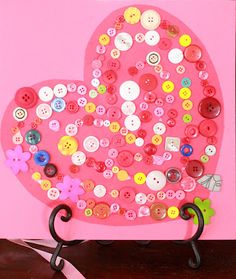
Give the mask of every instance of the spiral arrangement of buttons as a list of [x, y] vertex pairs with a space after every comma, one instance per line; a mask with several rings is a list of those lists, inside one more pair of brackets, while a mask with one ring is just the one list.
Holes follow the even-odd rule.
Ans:
[[[21, 88], [17, 91], [5, 114], [2, 127], [2, 140], [6, 155], [6, 164], [33, 195], [51, 207], [64, 202], [72, 207], [74, 217], [82, 221], [112, 225], [132, 225], [164, 222], [178, 218], [181, 205], [187, 202], [194, 202], [202, 211], [206, 225], [215, 213], [211, 206], [215, 204], [208, 198], [215, 195], [209, 192], [220, 192], [222, 183], [221, 175], [217, 174], [217, 165], [223, 132], [223, 102], [219, 82], [213, 65], [203, 45], [193, 32], [180, 21], [165, 11], [145, 5], [138, 5], [134, 7], [127, 7], [113, 12], [98, 26], [88, 45], [85, 58], [85, 81], [51, 80]], [[192, 219], [197, 223], [197, 218]]]

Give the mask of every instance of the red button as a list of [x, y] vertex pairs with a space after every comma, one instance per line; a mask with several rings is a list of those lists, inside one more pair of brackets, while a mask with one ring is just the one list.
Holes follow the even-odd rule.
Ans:
[[111, 94], [115, 93], [116, 89], [117, 88], [113, 85], [108, 85], [107, 88], [107, 92]]
[[119, 60], [115, 59], [109, 59], [107, 63], [107, 65], [109, 69], [117, 71], [120, 67], [120, 63]]
[[102, 77], [105, 83], [109, 84], [113, 84], [117, 79], [117, 77], [116, 73], [112, 70], [107, 70], [107, 71], [103, 73]]
[[145, 74], [144, 74], [140, 77], [139, 82], [141, 88], [146, 91], [150, 91], [154, 90], [157, 86], [157, 79], [153, 74], [147, 73]]
[[202, 55], [202, 51], [200, 47], [196, 45], [191, 45], [187, 47], [184, 52], [184, 56], [187, 61], [191, 63], [194, 63], [200, 60]]
[[137, 68], [133, 66], [134, 67], [129, 67], [128, 71], [129, 75], [133, 76], [137, 74], [138, 73], [138, 69]]
[[178, 115], [178, 113], [176, 109], [171, 109], [167, 112], [167, 116], [170, 118], [176, 118]]
[[106, 94], [106, 101], [109, 105], [113, 105], [117, 103], [117, 95], [115, 94]]
[[190, 138], [196, 138], [198, 136], [199, 132], [198, 127], [194, 125], [188, 125], [185, 129], [185, 135]]
[[145, 138], [147, 134], [146, 130], [142, 129], [139, 129], [137, 133], [137, 135], [138, 137]]
[[159, 48], [162, 50], [167, 50], [171, 48], [172, 44], [171, 40], [167, 38], [161, 38], [158, 44]]
[[151, 121], [152, 119], [152, 113], [149, 111], [141, 111], [139, 114], [140, 121], [146, 123]]
[[83, 124], [87, 126], [92, 126], [94, 121], [94, 117], [91, 115], [85, 115], [82, 120], [83, 120]]
[[167, 30], [167, 29], [170, 24], [171, 23], [167, 20], [161, 20], [160, 27], [161, 28], [165, 30]]
[[69, 168], [71, 173], [78, 173], [80, 171], [80, 167], [77, 165], [72, 164], [72, 166], [71, 164]]
[[143, 160], [143, 162], [147, 165], [152, 165], [153, 163], [153, 157], [148, 155], [144, 155]]
[[135, 198], [135, 193], [133, 189], [129, 187], [125, 187], [120, 190], [120, 194], [119, 196], [122, 201], [129, 203], [133, 202]]
[[88, 157], [86, 160], [86, 166], [89, 167], [94, 167], [96, 163], [96, 160], [92, 157]]
[[206, 69], [206, 63], [205, 62], [200, 60], [200, 62], [199, 60], [196, 64], [196, 68], [198, 71], [202, 71]]
[[97, 172], [101, 173], [105, 171], [106, 169], [106, 167], [105, 162], [99, 161], [95, 163], [95, 168]]
[[221, 110], [221, 106], [218, 100], [212, 97], [210, 97], [202, 99], [199, 105], [198, 109], [200, 114], [204, 117], [210, 119], [215, 118], [220, 115]]
[[170, 127], [174, 127], [176, 124], [176, 120], [172, 118], [171, 118], [167, 120], [167, 125]]
[[145, 145], [144, 148], [144, 152], [149, 155], [153, 155], [157, 152], [157, 148], [156, 145], [152, 144], [153, 143], [149, 143]]
[[23, 87], [18, 90], [15, 95], [15, 101], [17, 105], [21, 107], [26, 109], [31, 108], [35, 106], [38, 100], [38, 96], [34, 89], [29, 87]]
[[187, 163], [186, 170], [187, 174], [192, 177], [195, 178], [197, 178], [203, 175], [204, 170], [204, 166], [203, 165], [200, 161], [196, 160], [191, 160]]
[[121, 111], [120, 110], [118, 107], [110, 107], [107, 112], [107, 115], [110, 121], [115, 121], [119, 119], [120, 119], [121, 115]]
[[134, 157], [133, 155], [130, 151], [124, 150], [120, 152], [119, 153], [117, 157], [117, 162], [118, 162], [120, 166], [124, 167], [128, 167], [132, 165], [134, 161]]
[[157, 98], [156, 93], [152, 92], [149, 92], [145, 93], [144, 97], [144, 101], [148, 103], [154, 103], [156, 99]]
[[216, 134], [217, 130], [217, 126], [215, 122], [214, 121], [209, 119], [206, 119], [202, 121], [199, 125], [199, 130], [200, 134], [204, 136], [205, 137], [212, 137]]
[[67, 111], [71, 113], [76, 113], [79, 109], [78, 103], [75, 101], [69, 101], [66, 106]]
[[216, 90], [214, 86], [208, 85], [206, 86], [205, 86], [203, 91], [204, 95], [208, 97], [212, 97], [216, 94]]

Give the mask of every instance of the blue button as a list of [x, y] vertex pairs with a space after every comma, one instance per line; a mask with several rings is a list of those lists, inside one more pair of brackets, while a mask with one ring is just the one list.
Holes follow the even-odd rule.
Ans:
[[187, 88], [191, 86], [192, 83], [190, 79], [188, 78], [183, 78], [181, 82], [182, 87], [183, 87]]
[[180, 150], [182, 155], [188, 157], [191, 155], [192, 155], [193, 151], [193, 150], [192, 146], [188, 144], [184, 144], [181, 148]]
[[50, 156], [48, 152], [43, 150], [41, 150], [37, 152], [34, 155], [34, 160], [37, 165], [43, 166], [47, 165], [48, 161], [49, 163], [50, 157]]
[[52, 109], [57, 112], [61, 112], [65, 109], [66, 105], [65, 101], [61, 98], [54, 98], [56, 99], [52, 100], [51, 105]]

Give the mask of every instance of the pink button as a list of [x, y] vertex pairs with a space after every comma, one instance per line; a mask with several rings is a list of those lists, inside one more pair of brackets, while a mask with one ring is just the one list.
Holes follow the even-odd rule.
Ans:
[[87, 89], [86, 86], [82, 85], [80, 85], [79, 87], [78, 85], [77, 92], [81, 95], [85, 95], [87, 93]]
[[169, 152], [165, 152], [163, 155], [163, 159], [166, 161], [167, 161], [171, 160], [172, 156], [173, 155]]
[[157, 97], [156, 93], [154, 92], [148, 92], [144, 94], [144, 101], [147, 103], [154, 103]]
[[100, 69], [96, 69], [94, 70], [93, 71], [93, 77], [98, 78], [101, 76], [101, 70]]
[[170, 75], [170, 72], [166, 71], [162, 71], [160, 74], [160, 78], [164, 80], [165, 80], [169, 79]]
[[75, 92], [77, 88], [76, 84], [75, 83], [71, 83], [67, 85], [67, 90], [70, 92]]
[[157, 198], [160, 200], [164, 200], [166, 196], [165, 192], [161, 191], [157, 193]]
[[107, 34], [111, 37], [115, 36], [116, 34], [116, 29], [114, 28], [110, 28], [107, 30]]
[[154, 114], [158, 117], [160, 117], [164, 115], [164, 109], [161, 107], [157, 107], [156, 109], [155, 107]]
[[103, 54], [107, 51], [106, 50], [105, 46], [99, 45], [97, 45], [96, 50], [97, 53], [99, 54]]
[[32, 154], [36, 153], [38, 151], [38, 147], [35, 145], [30, 145], [29, 150]]
[[194, 190], [196, 186], [196, 183], [195, 179], [189, 176], [186, 177], [182, 179], [180, 185], [181, 183], [181, 186], [185, 192], [190, 192]]
[[87, 205], [85, 200], [78, 200], [77, 205], [78, 209], [82, 210], [86, 208]]
[[141, 206], [138, 211], [138, 217], [150, 216], [150, 208], [147, 206]]
[[109, 146], [110, 142], [108, 138], [103, 138], [101, 139], [100, 140], [100, 146], [104, 148]]
[[76, 119], [75, 121], [75, 125], [78, 127], [82, 127], [83, 125], [83, 120], [81, 119]]
[[117, 107], [110, 107], [107, 112], [107, 115], [110, 121], [115, 121], [121, 118], [121, 112], [119, 108]]
[[120, 208], [119, 204], [115, 203], [111, 204], [110, 208], [110, 212], [113, 213], [117, 213], [118, 212]]
[[158, 156], [152, 156], [153, 158], [153, 164], [156, 165], [162, 165], [164, 162], [164, 158], [162, 156], [156, 155]]
[[143, 110], [147, 110], [148, 108], [148, 104], [146, 102], [142, 102], [141, 104], [140, 102], [140, 108], [143, 112]]
[[198, 136], [199, 132], [198, 127], [195, 125], [188, 125], [185, 129], [185, 135], [190, 138], [196, 138]]
[[153, 194], [148, 194], [147, 197], [147, 201], [151, 203], [155, 201], [155, 195]]
[[77, 104], [81, 107], [84, 107], [87, 103], [87, 99], [83, 97], [79, 98], [77, 102], [79, 103]]
[[199, 74], [199, 78], [202, 80], [207, 80], [209, 76], [208, 72], [204, 71], [200, 71]]
[[130, 221], [132, 221], [136, 219], [136, 215], [137, 216], [135, 211], [133, 210], [128, 210], [125, 214], [125, 218]]
[[175, 194], [176, 198], [176, 199], [181, 200], [183, 200], [185, 197], [185, 192], [182, 190], [177, 190]]
[[145, 65], [142, 61], [138, 61], [136, 64], [136, 68], [139, 70], [140, 70], [144, 69]]
[[94, 119], [93, 123], [95, 127], [98, 127], [99, 128], [103, 126], [104, 121], [101, 119], [97, 119], [99, 118], [95, 119]]
[[56, 132], [57, 130], [58, 132], [60, 128], [60, 124], [58, 120], [51, 120], [49, 123], [49, 129]]
[[123, 201], [127, 203], [130, 203], [134, 201], [135, 197], [135, 193], [133, 189], [134, 188], [129, 187], [125, 187], [121, 189], [120, 192], [119, 198]]
[[173, 103], [175, 98], [174, 97], [174, 96], [170, 94], [166, 96], [166, 102], [169, 103]]
[[110, 170], [105, 170], [103, 173], [103, 177], [106, 179], [111, 179], [113, 176], [113, 172]]
[[113, 136], [111, 141], [111, 145], [115, 147], [121, 147], [125, 145], [126, 143], [124, 137], [121, 135], [118, 134]]
[[118, 99], [116, 94], [106, 94], [106, 101], [109, 105], [113, 105], [117, 103], [117, 99]]
[[161, 98], [157, 98], [157, 100], [155, 102], [156, 105], [159, 106], [163, 106], [164, 104], [164, 100]]
[[98, 105], [96, 108], [96, 113], [99, 115], [104, 115], [106, 111], [105, 107], [101, 105]]
[[107, 168], [111, 168], [114, 164], [114, 161], [111, 159], [106, 159], [105, 162], [105, 164]]
[[107, 63], [108, 68], [116, 71], [120, 68], [120, 63], [118, 59], [109, 59]]
[[175, 195], [175, 191], [171, 190], [167, 190], [169, 191], [166, 191], [166, 198], [169, 199], [174, 199]]
[[109, 149], [108, 154], [109, 157], [112, 158], [116, 158], [118, 156], [118, 152], [117, 149], [111, 148], [113, 149]]
[[102, 66], [102, 61], [97, 59], [95, 60], [93, 60], [92, 63], [92, 68], [94, 69], [103, 67]]

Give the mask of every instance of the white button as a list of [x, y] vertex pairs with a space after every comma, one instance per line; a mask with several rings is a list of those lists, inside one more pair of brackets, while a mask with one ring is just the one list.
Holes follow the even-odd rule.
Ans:
[[123, 99], [127, 101], [132, 101], [138, 98], [140, 93], [140, 88], [138, 84], [136, 82], [132, 81], [126, 81], [122, 83], [120, 87], [120, 94]]
[[124, 124], [127, 129], [131, 131], [135, 131], [138, 130], [141, 125], [141, 122], [138, 116], [134, 115], [129, 115], [131, 116], [127, 116], [125, 119]]
[[152, 171], [147, 175], [146, 179], [146, 183], [149, 188], [154, 191], [158, 191], [162, 189], [166, 184], [166, 178], [164, 174], [160, 171], [158, 171], [154, 170], [156, 171]]
[[87, 93], [87, 89], [85, 85], [81, 85], [79, 86], [78, 86], [77, 90], [78, 94], [83, 95], [85, 95]]
[[110, 121], [109, 120], [105, 120], [103, 124], [105, 127], [109, 127], [110, 125]]
[[132, 46], [133, 42], [133, 40], [130, 34], [125, 32], [122, 32], [118, 34], [115, 38], [114, 43], [117, 49], [121, 51], [125, 51], [129, 50]]
[[135, 145], [139, 147], [143, 146], [144, 142], [144, 139], [139, 137], [140, 138], [136, 138], [135, 143]]
[[87, 99], [83, 97], [82, 97], [78, 99], [77, 102], [80, 107], [84, 107], [87, 103]]
[[99, 198], [104, 197], [106, 193], [106, 189], [105, 186], [101, 185], [96, 185], [93, 191], [95, 196]]
[[13, 112], [13, 116], [16, 121], [24, 121], [27, 117], [27, 110], [23, 108], [19, 107], [15, 108]]
[[150, 208], [147, 206], [141, 206], [138, 211], [138, 217], [145, 217], [150, 216]]
[[12, 139], [13, 143], [17, 145], [18, 144], [22, 144], [24, 140], [20, 132], [21, 131], [17, 132], [17, 133], [13, 135]]
[[137, 110], [136, 109], [135, 103], [134, 103], [130, 101], [127, 101], [123, 103], [121, 107], [122, 113], [125, 115], [130, 115], [135, 114], [133, 113]]
[[82, 152], [82, 151], [78, 151], [74, 153], [71, 158], [73, 164], [78, 165], [79, 165], [79, 166], [84, 164], [86, 160], [86, 156], [85, 153]]
[[166, 130], [166, 127], [164, 123], [159, 122], [157, 123], [153, 126], [153, 130], [155, 134], [160, 135], [164, 134]]
[[160, 25], [161, 19], [159, 14], [154, 10], [147, 10], [143, 12], [141, 16], [141, 24], [145, 29], [150, 30], [154, 30]]
[[91, 84], [92, 86], [97, 87], [101, 84], [100, 83], [99, 79], [95, 78], [93, 80], [92, 78]]
[[210, 156], [214, 156], [216, 153], [216, 147], [213, 145], [208, 145], [207, 147], [206, 145], [205, 151], [206, 155]]
[[144, 42], [145, 38], [144, 34], [142, 33], [137, 33], [135, 36], [135, 41], [139, 43], [140, 43]]
[[50, 105], [46, 104], [41, 104], [37, 106], [36, 110], [36, 114], [40, 119], [45, 120], [51, 117], [52, 113], [52, 109]]
[[141, 205], [145, 204], [147, 200], [147, 196], [143, 193], [138, 193], [137, 195], [136, 193], [135, 200], [137, 204], [141, 204]]
[[75, 136], [77, 134], [78, 130], [77, 126], [76, 125], [71, 123], [72, 124], [68, 124], [65, 128], [65, 131], [67, 135], [71, 136]]
[[59, 197], [60, 193], [58, 189], [56, 188], [51, 188], [47, 191], [47, 195], [50, 200], [57, 200]]
[[52, 88], [51, 88], [47, 86], [46, 86], [44, 87], [43, 87], [39, 90], [38, 95], [41, 101], [42, 100], [44, 102], [48, 102], [52, 100], [54, 95]]
[[65, 85], [61, 84], [57, 84], [54, 88], [53, 90], [56, 97], [62, 98], [66, 96], [67, 94], [67, 87]]
[[183, 60], [184, 56], [182, 50], [175, 48], [171, 50], [170, 50], [168, 54], [168, 58], [171, 63], [176, 64], [180, 63]]
[[154, 66], [158, 65], [159, 64], [161, 59], [159, 53], [153, 51], [149, 53], [148, 53], [146, 57], [146, 60], [149, 65]]
[[160, 40], [160, 36], [158, 32], [154, 31], [148, 31], [145, 35], [145, 40], [146, 44], [148, 44], [150, 46], [154, 46], [158, 44]]
[[98, 150], [99, 146], [99, 141], [96, 137], [92, 136], [89, 136], [85, 138], [83, 142], [83, 146], [86, 151], [89, 152], [94, 152]]
[[180, 138], [174, 137], [166, 137], [165, 148], [166, 151], [177, 152], [179, 151], [180, 147]]

